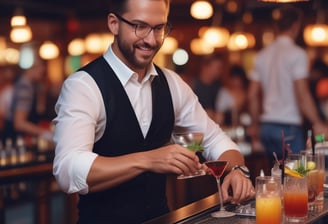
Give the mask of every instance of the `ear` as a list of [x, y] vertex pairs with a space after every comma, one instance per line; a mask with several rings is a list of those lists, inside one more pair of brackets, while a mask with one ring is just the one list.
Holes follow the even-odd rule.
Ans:
[[109, 13], [107, 17], [107, 24], [108, 28], [111, 32], [113, 35], [117, 35], [118, 33], [118, 20], [116, 16], [112, 13]]

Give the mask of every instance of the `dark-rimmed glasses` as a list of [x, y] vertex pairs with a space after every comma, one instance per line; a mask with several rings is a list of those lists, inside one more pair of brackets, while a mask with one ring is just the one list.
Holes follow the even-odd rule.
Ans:
[[133, 27], [135, 31], [135, 35], [140, 38], [144, 38], [148, 36], [152, 29], [156, 38], [160, 38], [162, 39], [166, 38], [172, 29], [172, 28], [171, 24], [168, 23], [156, 25], [157, 26], [150, 26], [149, 24], [145, 23], [136, 23], [130, 22], [130, 21], [115, 13], [114, 14], [118, 19], [127, 24]]

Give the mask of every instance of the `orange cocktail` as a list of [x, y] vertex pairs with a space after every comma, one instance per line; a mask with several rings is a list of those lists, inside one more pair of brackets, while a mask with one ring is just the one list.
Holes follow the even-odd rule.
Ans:
[[308, 197], [307, 193], [297, 192], [284, 192], [284, 205], [285, 215], [289, 217], [306, 217], [308, 212]]
[[325, 159], [324, 154], [320, 153], [313, 154], [311, 153], [306, 153], [306, 164], [305, 162], [307, 173], [308, 182], [309, 196], [309, 202], [311, 203], [315, 201], [316, 200], [323, 200], [324, 195], [324, 191], [323, 187], [325, 180]]
[[281, 197], [277, 196], [273, 197], [268, 196], [265, 196], [261, 197], [257, 197], [256, 200], [256, 224], [280, 224], [282, 220]]
[[282, 222], [282, 218], [281, 185], [281, 179], [277, 177], [267, 176], [260, 176], [256, 178], [256, 224], [279, 224]]
[[284, 198], [284, 210], [287, 221], [303, 221], [307, 218], [308, 210], [308, 191], [307, 178], [306, 176], [302, 177], [298, 177], [286, 176], [284, 183], [284, 190], [283, 194]]
[[307, 173], [308, 182], [309, 196], [309, 202], [313, 202], [316, 198], [317, 199], [323, 200], [323, 191], [324, 191], [323, 187], [325, 179], [325, 171], [323, 170], [312, 170]]

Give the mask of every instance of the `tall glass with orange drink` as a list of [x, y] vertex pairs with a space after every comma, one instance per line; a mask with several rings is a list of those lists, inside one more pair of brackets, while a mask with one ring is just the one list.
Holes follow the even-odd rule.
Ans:
[[287, 175], [285, 178], [284, 183], [284, 190], [283, 194], [284, 200], [284, 207], [285, 217], [287, 222], [300, 222], [304, 221], [307, 217], [308, 213], [308, 192], [307, 177], [305, 176], [291, 176]]
[[282, 221], [282, 213], [281, 190], [281, 179], [277, 177], [267, 176], [260, 176], [256, 178], [256, 224], [280, 224]]

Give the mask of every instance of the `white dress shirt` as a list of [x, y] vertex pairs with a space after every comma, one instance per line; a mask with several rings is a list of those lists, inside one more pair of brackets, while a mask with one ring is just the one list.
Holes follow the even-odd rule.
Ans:
[[[55, 107], [57, 116], [54, 120], [55, 126], [54, 140], [56, 145], [56, 155], [54, 161], [54, 165], [53, 172], [60, 186], [65, 192], [70, 193], [78, 192], [85, 195], [88, 191], [88, 186], [86, 180], [88, 174], [94, 160], [98, 155], [92, 151], [94, 143], [100, 139], [104, 132], [106, 121], [106, 111], [101, 93], [94, 79], [84, 71], [78, 71], [67, 78], [63, 84], [61, 92]], [[216, 123], [209, 119], [192, 90], [177, 74], [170, 70], [166, 69], [162, 69], [168, 82], [172, 96], [175, 119], [175, 127], [183, 127], [191, 131], [195, 131], [204, 132], [204, 137], [203, 144], [205, 148], [203, 155], [207, 160], [215, 160], [225, 151], [229, 149], [239, 150], [237, 146], [220, 128]], [[137, 117], [144, 136], [145, 136], [151, 123], [152, 115], [151, 83], [152, 77], [157, 75], [154, 65], [151, 65], [146, 76], [140, 84], [137, 80], [137, 74], [131, 70], [115, 55], [110, 47], [107, 52], [103, 55], [105, 59], [110, 65], [118, 77], [128, 95]]]
[[308, 69], [309, 67], [308, 58], [305, 51], [301, 47], [297, 46], [291, 38], [285, 35], [280, 35], [273, 44], [270, 45], [259, 52], [255, 59], [254, 69], [251, 74], [251, 79], [252, 79], [261, 83], [263, 94], [263, 112], [261, 116], [261, 121], [266, 122], [272, 122], [299, 125], [302, 124], [302, 116], [297, 103], [294, 86], [295, 80], [306, 78], [308, 75]]

